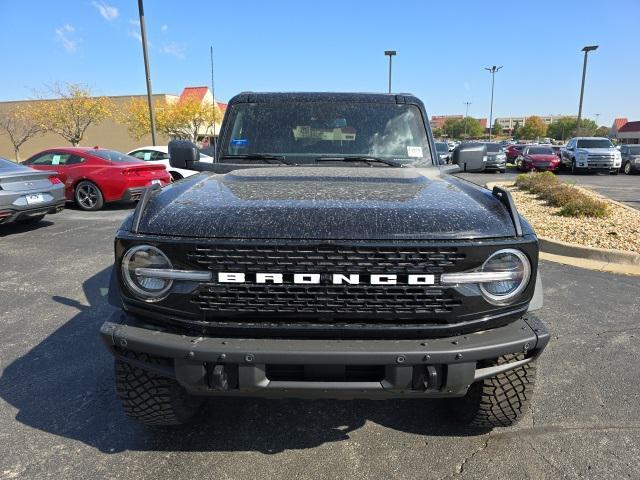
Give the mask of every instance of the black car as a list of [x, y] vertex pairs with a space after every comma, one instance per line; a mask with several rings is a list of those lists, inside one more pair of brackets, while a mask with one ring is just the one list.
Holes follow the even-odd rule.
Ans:
[[[330, 398], [452, 398], [447, 403], [456, 420], [484, 427], [512, 424], [523, 414], [532, 395], [535, 378], [534, 362], [548, 342], [549, 332], [533, 312], [542, 306], [542, 291], [538, 269], [538, 241], [530, 225], [518, 215], [508, 191], [496, 187], [492, 192], [450, 175], [459, 167], [440, 165], [423, 103], [410, 94], [244, 93], [231, 99], [224, 118], [214, 164], [201, 163], [196, 145], [182, 141], [170, 142], [170, 159], [175, 167], [209, 171], [163, 187], [151, 186], [117, 232], [109, 299], [117, 309], [101, 328], [102, 339], [115, 357], [116, 387], [126, 413], [144, 423], [166, 425], [187, 422], [199, 410], [204, 398], [228, 396]], [[467, 144], [456, 151], [458, 166], [482, 168], [487, 146]]]
[[640, 171], [640, 145], [634, 144], [629, 145], [622, 145], [620, 148], [621, 160], [622, 158], [621, 167], [622, 171], [628, 175]]
[[446, 142], [435, 142], [435, 146], [439, 164], [445, 164], [450, 163], [450, 157], [449, 144]]

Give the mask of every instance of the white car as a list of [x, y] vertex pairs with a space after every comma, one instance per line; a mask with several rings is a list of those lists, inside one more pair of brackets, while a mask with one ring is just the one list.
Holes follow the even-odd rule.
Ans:
[[[145, 146], [128, 152], [129, 155], [144, 161], [155, 164], [160, 164], [165, 166], [167, 171], [171, 174], [172, 180], [175, 181], [199, 173], [198, 171], [192, 170], [175, 168], [170, 165], [169, 159], [168, 146]], [[200, 158], [201, 162], [213, 163], [213, 158], [205, 154], [201, 153]]]

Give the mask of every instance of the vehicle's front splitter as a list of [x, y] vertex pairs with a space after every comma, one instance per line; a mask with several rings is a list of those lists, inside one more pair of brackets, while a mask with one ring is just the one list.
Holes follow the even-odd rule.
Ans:
[[[531, 314], [502, 327], [460, 336], [418, 340], [356, 340], [213, 338], [178, 334], [151, 329], [123, 311], [117, 311], [101, 328], [102, 339], [113, 354], [121, 360], [161, 375], [176, 378], [190, 393], [202, 395], [241, 395], [267, 397], [385, 398], [400, 397], [447, 397], [464, 395], [472, 382], [515, 368], [534, 359], [546, 346], [550, 336], [543, 323]], [[325, 377], [343, 369], [375, 373], [376, 368], [381, 372], [379, 378], [357, 381]], [[144, 354], [167, 359], [164, 365], [143, 362]], [[495, 365], [489, 364], [493, 360], [510, 354], [517, 355], [512, 362]], [[321, 379], [310, 381], [303, 376], [309, 371], [319, 373]], [[297, 371], [303, 377], [287, 378], [287, 372]], [[273, 371], [279, 371], [277, 379], [270, 378]]]

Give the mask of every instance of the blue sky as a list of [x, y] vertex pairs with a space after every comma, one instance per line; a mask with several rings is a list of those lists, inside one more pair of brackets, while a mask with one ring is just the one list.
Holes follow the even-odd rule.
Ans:
[[[464, 113], [464, 101], [472, 101], [469, 114], [480, 118], [489, 116], [490, 74], [482, 68], [495, 64], [505, 66], [497, 75], [494, 116], [542, 114], [577, 114], [583, 45], [598, 44], [601, 48], [590, 55], [583, 115], [609, 125], [617, 115], [640, 120], [640, 74], [638, 24], [640, 4], [639, 0], [604, 1], [463, 1], [459, 2], [395, 1], [243, 1], [221, 2], [145, 0], [153, 90], [158, 93], [179, 93], [184, 86], [210, 84], [209, 45], [214, 45], [217, 99], [225, 101], [239, 91], [385, 91], [387, 87], [387, 60], [382, 53], [386, 48], [399, 51], [394, 60], [393, 91], [413, 92], [424, 101], [430, 114]], [[4, 48], [1, 57], [0, 100], [26, 99], [48, 82], [64, 81], [86, 83], [97, 94], [113, 95], [145, 93], [145, 87], [136, 0], [83, 1], [0, 0], [0, 43]]]

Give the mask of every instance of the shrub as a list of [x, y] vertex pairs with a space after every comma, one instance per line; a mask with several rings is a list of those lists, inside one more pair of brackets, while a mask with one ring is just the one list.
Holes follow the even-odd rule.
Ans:
[[518, 175], [515, 183], [518, 188], [529, 192], [548, 202], [552, 206], [561, 208], [557, 215], [576, 217], [591, 217], [602, 218], [608, 215], [609, 211], [609, 207], [607, 203], [587, 195], [583, 193], [573, 186], [562, 183], [557, 178], [552, 172], [545, 172], [541, 173], [531, 172], [530, 173]]
[[609, 207], [607, 203], [603, 201], [581, 194], [579, 197], [571, 200], [561, 207], [561, 208], [557, 215], [563, 216], [578, 217], [588, 217], [603, 218], [607, 216], [609, 212]]

